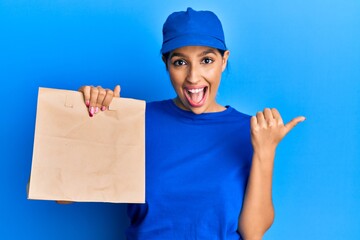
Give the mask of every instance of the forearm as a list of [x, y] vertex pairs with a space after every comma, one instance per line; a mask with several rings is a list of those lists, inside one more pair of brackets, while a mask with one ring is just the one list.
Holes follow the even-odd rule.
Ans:
[[255, 151], [253, 155], [252, 164], [246, 190], [242, 210], [239, 219], [239, 232], [245, 240], [262, 239], [262, 237], [266, 231], [271, 225], [274, 219], [274, 210], [272, 200], [272, 184], [273, 166], [275, 154], [275, 151], [259, 152]]

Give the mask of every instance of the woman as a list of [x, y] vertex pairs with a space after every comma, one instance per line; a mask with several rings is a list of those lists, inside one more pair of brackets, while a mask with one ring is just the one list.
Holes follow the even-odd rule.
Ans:
[[[305, 120], [304, 116], [295, 118], [285, 125], [277, 109], [266, 108], [252, 117], [239, 112], [229, 106], [222, 106], [215, 100], [222, 73], [226, 67], [230, 51], [226, 47], [221, 23], [214, 13], [207, 11], [198, 11], [188, 8], [186, 12], [175, 12], [168, 17], [163, 27], [163, 43], [161, 51], [173, 87], [177, 95], [173, 100], [148, 103], [146, 113], [146, 204], [128, 204], [128, 213], [131, 223], [126, 233], [128, 239], [260, 239], [273, 222], [274, 214], [271, 191], [273, 166], [276, 147], [283, 137], [298, 123]], [[107, 109], [113, 97], [119, 97], [121, 88], [117, 85], [113, 91], [97, 87], [84, 86], [80, 90], [84, 95], [85, 102], [91, 116]]]

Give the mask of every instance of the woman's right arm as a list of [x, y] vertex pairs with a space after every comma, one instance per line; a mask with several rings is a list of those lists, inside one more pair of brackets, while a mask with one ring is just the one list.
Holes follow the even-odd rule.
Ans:
[[[79, 91], [83, 93], [85, 105], [88, 108], [89, 116], [92, 117], [100, 111], [104, 111], [108, 109], [111, 102], [114, 97], [120, 97], [120, 89], [121, 91], [120, 85], [116, 85], [114, 89], [115, 90], [105, 89], [100, 86], [95, 87], [91, 86], [83, 86], [79, 88]], [[55, 201], [59, 204], [67, 204], [74, 203], [71, 201], [64, 201], [58, 200], [60, 201]]]

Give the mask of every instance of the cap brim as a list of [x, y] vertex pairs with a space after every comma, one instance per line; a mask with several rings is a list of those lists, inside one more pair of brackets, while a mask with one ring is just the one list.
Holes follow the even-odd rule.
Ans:
[[218, 38], [206, 35], [191, 34], [191, 35], [187, 34], [189, 35], [184, 35], [179, 37], [173, 38], [163, 43], [161, 51], [162, 54], [170, 52], [178, 48], [184, 47], [187, 46], [205, 46], [222, 50], [227, 50], [227, 49], [224, 43], [220, 40]]

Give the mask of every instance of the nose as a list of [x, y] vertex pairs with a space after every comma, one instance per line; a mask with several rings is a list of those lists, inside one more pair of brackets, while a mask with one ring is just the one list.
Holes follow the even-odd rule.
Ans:
[[201, 75], [199, 69], [198, 70], [197, 66], [191, 65], [188, 69], [186, 81], [192, 84], [195, 84], [199, 82], [200, 81], [200, 77]]

